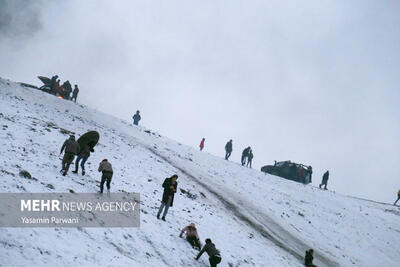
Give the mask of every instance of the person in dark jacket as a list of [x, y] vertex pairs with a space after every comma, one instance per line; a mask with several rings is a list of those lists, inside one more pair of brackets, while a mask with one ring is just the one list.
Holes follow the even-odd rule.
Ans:
[[395, 201], [393, 205], [396, 205], [397, 203], [400, 199], [400, 189], [398, 192], [398, 197], [396, 201]]
[[252, 150], [253, 149], [250, 149], [247, 157], [247, 167], [253, 168], [252, 167], [252, 160], [254, 156]]
[[219, 251], [212, 242], [211, 239], [207, 238], [205, 241], [206, 244], [205, 245], [198, 254], [195, 260], [198, 260], [204, 252], [208, 252], [207, 253], [209, 256], [210, 267], [215, 267], [220, 263], [222, 259]]
[[131, 118], [133, 118], [133, 124], [137, 126], [138, 126], [140, 120], [141, 120], [140, 112], [141, 111], [137, 110], [135, 115]]
[[244, 149], [242, 153], [242, 156], [241, 161], [243, 167], [246, 163], [246, 160], [248, 156], [249, 152], [251, 149], [251, 147], [248, 147]]
[[311, 250], [307, 250], [305, 256], [305, 266], [308, 267], [316, 267], [313, 263], [313, 249], [309, 249]]
[[323, 176], [321, 184], [319, 186], [320, 189], [322, 185], [324, 185], [324, 189], [327, 190], [327, 184], [329, 177], [329, 171], [326, 171]]
[[76, 102], [79, 91], [79, 89], [77, 85], [75, 85], [71, 99], [71, 101], [72, 101]]
[[60, 154], [61, 155], [65, 148], [65, 152], [62, 161], [62, 168], [61, 172], [62, 172], [64, 177], [66, 175], [73, 160], [75, 156], [76, 155], [80, 152], [80, 148], [79, 143], [75, 141], [75, 136], [71, 134], [70, 138], [65, 141], [61, 149]]
[[182, 229], [179, 236], [180, 238], [186, 231], [186, 240], [191, 244], [193, 248], [195, 248], [199, 250], [201, 249], [201, 244], [199, 236], [197, 232], [197, 229], [194, 223], [192, 223]]
[[101, 172], [102, 172], [102, 177], [100, 185], [100, 194], [104, 193], [103, 192], [104, 184], [105, 182], [107, 187], [107, 191], [108, 195], [110, 193], [110, 189], [111, 181], [113, 174], [113, 169], [111, 164], [107, 159], [103, 159], [99, 166], [98, 171]]
[[204, 149], [205, 143], [205, 138], [202, 138], [202, 139], [199, 146], [200, 147], [200, 151], [202, 151]]
[[177, 183], [178, 175], [175, 174], [169, 178], [166, 178], [161, 186], [165, 189], [164, 190], [160, 206], [157, 215], [158, 220], [164, 208], [164, 212], [162, 218], [165, 222], [165, 217], [168, 211], [169, 207], [173, 207], [174, 195], [177, 190]]
[[58, 75], [54, 75], [51, 79], [50, 92], [52, 94], [56, 94], [58, 87], [59, 86], [56, 86], [57, 81], [58, 77]]
[[85, 166], [84, 166], [87, 160], [90, 156], [90, 148], [88, 145], [84, 145], [77, 157], [75, 163], [75, 170], [71, 172], [76, 173], [78, 173], [79, 165], [80, 160], [81, 162], [82, 175], [85, 175]]
[[232, 143], [232, 139], [228, 141], [225, 146], [226, 156], [225, 154], [225, 159], [228, 160], [231, 155], [233, 147]]

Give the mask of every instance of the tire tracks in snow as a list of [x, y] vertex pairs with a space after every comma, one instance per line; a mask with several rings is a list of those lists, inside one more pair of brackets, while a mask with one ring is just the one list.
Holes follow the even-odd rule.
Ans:
[[[214, 184], [210, 185], [203, 182], [188, 171], [186, 169], [162, 154], [154, 148], [144, 145], [148, 150], [158, 157], [162, 159], [167, 163], [175, 168], [205, 189], [220, 201], [228, 210], [232, 211], [235, 216], [247, 224], [256, 231], [269, 240], [278, 247], [291, 255], [301, 262], [303, 262], [305, 251], [310, 248], [306, 243], [291, 234], [266, 214], [250, 204], [242, 200], [241, 207], [233, 200], [228, 197], [222, 195], [218, 192], [224, 191]], [[339, 264], [330, 259], [314, 248], [314, 259], [316, 266], [339, 266]], [[208, 177], [204, 178], [204, 176], [200, 175], [201, 178], [211, 181]]]

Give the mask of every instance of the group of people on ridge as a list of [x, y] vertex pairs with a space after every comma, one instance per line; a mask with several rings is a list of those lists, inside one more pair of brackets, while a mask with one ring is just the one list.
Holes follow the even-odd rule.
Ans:
[[[90, 156], [90, 152], [94, 152], [93, 148], [86, 144], [81, 147], [79, 143], [75, 139], [75, 135], [71, 135], [63, 144], [61, 148], [60, 155], [64, 152], [64, 155], [62, 159], [62, 167], [61, 172], [63, 176], [66, 176], [71, 165], [76, 155], [77, 157], [75, 163], [75, 170], [71, 172], [78, 174], [79, 163], [81, 160], [82, 175], [85, 175], [85, 169], [84, 165]], [[106, 182], [107, 189], [107, 193], [110, 193], [111, 182], [113, 174], [113, 170], [112, 165], [107, 159], [103, 159], [99, 164], [98, 171], [102, 173], [100, 184], [100, 194], [104, 193], [103, 192], [104, 185]]]
[[[216, 267], [218, 263], [220, 263], [222, 259], [219, 250], [217, 250], [214, 243], [213, 244], [210, 238], [206, 238], [204, 247], [201, 250], [201, 242], [195, 225], [196, 224], [192, 223], [182, 229], [178, 237], [182, 237], [185, 232], [186, 234], [186, 239], [194, 249], [200, 250], [196, 258], [197, 261], [205, 251], [209, 256], [210, 267]], [[162, 213], [161, 219], [166, 222], [166, 216], [170, 207], [172, 207], [174, 202], [174, 196], [177, 191], [178, 181], [177, 183], [178, 175], [175, 174], [170, 177], [165, 179], [162, 185], [163, 189], [163, 193], [160, 206], [156, 216], [159, 220]]]
[[[251, 147], [248, 147], [243, 150], [242, 155], [241, 162], [242, 166], [246, 166], [252, 168], [252, 160], [254, 156]], [[225, 147], [225, 160], [228, 160], [232, 153], [233, 149], [233, 142], [231, 138], [226, 144]], [[201, 152], [204, 148], [205, 144], [205, 138], [202, 138], [202, 139], [199, 146]], [[247, 165], [246, 163], [247, 160]]]
[[[51, 79], [50, 89], [49, 93], [63, 98], [67, 100], [70, 100], [76, 102], [78, 96], [79, 90], [78, 85], [76, 84], [74, 85], [74, 89], [72, 89], [72, 86], [68, 80], [66, 81], [61, 85], [60, 80], [59, 78], [58, 80], [58, 75], [54, 75]], [[72, 92], [72, 97], [71, 95]]]

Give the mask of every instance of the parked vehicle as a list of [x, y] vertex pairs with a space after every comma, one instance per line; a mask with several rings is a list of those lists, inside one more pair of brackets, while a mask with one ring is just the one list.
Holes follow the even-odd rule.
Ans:
[[311, 182], [311, 176], [312, 170], [311, 166], [307, 166], [302, 164], [295, 163], [290, 161], [286, 161], [276, 162], [276, 160], [274, 165], [267, 165], [262, 167], [261, 170], [266, 173], [281, 177], [290, 180], [302, 183], [307, 184]]

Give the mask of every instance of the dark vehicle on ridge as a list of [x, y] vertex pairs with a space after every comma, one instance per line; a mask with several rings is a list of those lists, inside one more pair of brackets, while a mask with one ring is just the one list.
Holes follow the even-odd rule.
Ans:
[[276, 162], [276, 160], [274, 165], [268, 165], [261, 167], [261, 171], [266, 173], [284, 178], [290, 180], [302, 183], [307, 184], [311, 182], [311, 178], [312, 170], [311, 166], [307, 166], [302, 164], [295, 163], [290, 161], [286, 161]]

